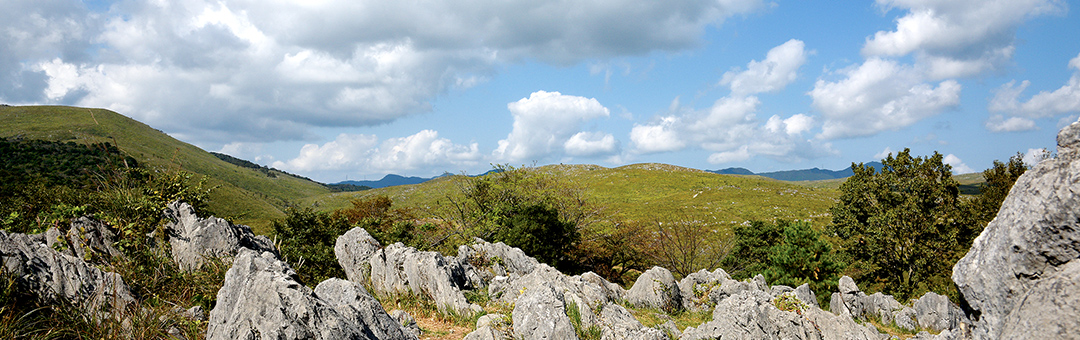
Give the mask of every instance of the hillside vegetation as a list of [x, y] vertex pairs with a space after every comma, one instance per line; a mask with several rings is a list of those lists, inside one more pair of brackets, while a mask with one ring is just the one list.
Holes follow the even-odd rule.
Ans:
[[37, 139], [62, 142], [71, 141], [81, 144], [110, 143], [145, 166], [163, 169], [181, 169], [207, 178], [207, 185], [215, 188], [210, 197], [211, 211], [216, 215], [253, 226], [257, 232], [267, 233], [270, 220], [285, 217], [283, 212], [290, 203], [302, 198], [331, 192], [325, 186], [312, 181], [273, 171], [265, 172], [230, 164], [195, 146], [175, 139], [162, 132], [132, 119], [108, 110], [57, 106], [18, 106], [14, 107], [0, 107], [0, 121], [5, 122], [0, 129], [0, 136], [12, 139]]
[[[708, 226], [729, 226], [753, 220], [809, 220], [819, 226], [829, 222], [828, 208], [836, 202], [837, 191], [830, 188], [811, 188], [756, 176], [719, 175], [699, 170], [663, 164], [636, 164], [613, 168], [608, 168], [592, 165], [552, 165], [539, 167], [535, 170], [553, 175], [582, 188], [586, 198], [599, 206], [613, 219], [646, 223], [673, 220], [692, 220]], [[426, 211], [434, 209], [461, 188], [460, 183], [464, 176], [446, 176], [420, 184], [376, 189], [360, 192], [326, 194], [302, 200], [300, 205], [312, 205], [321, 210], [331, 210], [349, 207], [351, 200], [365, 197], [386, 196], [392, 199], [397, 207]]]

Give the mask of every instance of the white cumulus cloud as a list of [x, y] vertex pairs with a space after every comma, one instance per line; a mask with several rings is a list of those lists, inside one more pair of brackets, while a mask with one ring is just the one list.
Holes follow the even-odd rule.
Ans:
[[[506, 105], [514, 118], [513, 128], [506, 138], [498, 142], [498, 146], [493, 153], [494, 158], [505, 161], [530, 161], [544, 159], [561, 153], [566, 150], [567, 142], [581, 131], [581, 125], [587, 121], [610, 116], [610, 111], [595, 99], [562, 94], [558, 92], [536, 91], [528, 97]], [[575, 147], [579, 147], [586, 136], [578, 136]]]
[[992, 132], [1005, 132], [1028, 131], [1037, 129], [1035, 122], [1029, 119], [1020, 117], [1012, 117], [1006, 118], [1001, 115], [992, 115], [985, 123], [986, 129]]
[[878, 5], [887, 10], [896, 9], [906, 10], [906, 14], [896, 20], [896, 29], [892, 31], [880, 31], [867, 39], [862, 51], [866, 56], [900, 56], [915, 54], [921, 67], [927, 68], [927, 74], [935, 79], [972, 76], [994, 69], [1010, 60], [1014, 49], [1015, 32], [1020, 24], [1036, 16], [1066, 12], [1066, 5], [1060, 0], [1010, 0], [994, 1], [972, 0], [877, 0]]
[[975, 171], [964, 163], [961, 159], [953, 154], [949, 154], [943, 157], [942, 163], [952, 166], [952, 174], [961, 174], [974, 173]]
[[894, 130], [909, 126], [925, 118], [933, 116], [958, 105], [961, 85], [952, 79], [933, 84], [923, 82], [923, 76], [919, 71], [890, 60], [878, 58], [871, 58], [857, 67], [840, 71], [846, 78], [834, 82], [818, 80], [809, 94], [813, 100], [813, 106], [825, 116], [821, 137], [827, 139], [866, 136], [889, 130]]
[[574, 135], [564, 143], [565, 153], [572, 156], [586, 156], [609, 155], [616, 153], [618, 150], [618, 141], [611, 134], [599, 132], [586, 132], [582, 131]]
[[797, 70], [806, 62], [805, 44], [799, 40], [792, 39], [770, 50], [763, 61], [751, 61], [747, 66], [746, 70], [736, 70], [725, 73], [720, 81], [721, 85], [730, 86], [732, 93], [739, 96], [780, 90], [797, 79]]
[[0, 17], [0, 100], [10, 103], [53, 103], [110, 108], [198, 144], [224, 144], [234, 142], [266, 142], [311, 139], [313, 128], [371, 126], [432, 109], [431, 100], [449, 90], [476, 86], [506, 66], [528, 60], [560, 65], [661, 52], [679, 52], [700, 46], [707, 27], [765, 7], [763, 0], [696, 0], [643, 3], [629, 0], [537, 1], [524, 0], [467, 2], [444, 0], [417, 2], [370, 0], [284, 1], [216, 0], [147, 1], [115, 1], [107, 11], [93, 12], [81, 1], [69, 0], [17, 0], [5, 2]]
[[1034, 118], [1044, 118], [1066, 113], [1080, 112], [1080, 54], [1069, 62], [1068, 67], [1074, 70], [1073, 74], [1065, 85], [1053, 91], [1043, 91], [1034, 95], [1026, 101], [1022, 102], [1018, 98], [1026, 88], [1030, 86], [1030, 82], [1025, 80], [1017, 87], [1013, 81], [1000, 86], [988, 107], [989, 111], [1006, 113], [1017, 116], [1009, 119], [1020, 119], [1017, 117]]
[[321, 145], [307, 144], [302, 147], [297, 157], [284, 162], [280, 161], [274, 162], [272, 166], [283, 170], [318, 174], [334, 174], [347, 173], [370, 174], [398, 173], [443, 167], [446, 172], [476, 165], [482, 158], [476, 143], [465, 145], [455, 144], [448, 139], [439, 137], [437, 131], [423, 130], [415, 134], [405, 137], [386, 139], [380, 143], [377, 136], [360, 134], [341, 134], [334, 140]]

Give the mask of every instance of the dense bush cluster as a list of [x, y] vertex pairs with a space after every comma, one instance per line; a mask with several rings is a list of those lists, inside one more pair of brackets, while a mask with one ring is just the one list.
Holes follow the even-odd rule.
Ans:
[[164, 338], [169, 327], [178, 327], [193, 335], [198, 335], [204, 325], [193, 324], [172, 312], [173, 307], [199, 305], [212, 308], [227, 266], [219, 261], [208, 261], [202, 271], [182, 272], [168, 255], [168, 243], [163, 241], [163, 210], [168, 203], [178, 200], [189, 202], [201, 214], [207, 214], [209, 189], [202, 180], [180, 169], [155, 169], [142, 166], [110, 144], [84, 144], [0, 139], [4, 157], [0, 164], [0, 189], [4, 193], [0, 205], [0, 227], [9, 232], [38, 233], [54, 226], [64, 233], [74, 218], [90, 216], [107, 224], [117, 237], [115, 246], [123, 253], [123, 257], [94, 257], [96, 266], [122, 275], [138, 302], [138, 308], [127, 312], [132, 321], [123, 325], [114, 320], [98, 320], [63, 302], [44, 302], [26, 294], [9, 275], [0, 272], [0, 315], [0, 338], [10, 334], [48, 338]]

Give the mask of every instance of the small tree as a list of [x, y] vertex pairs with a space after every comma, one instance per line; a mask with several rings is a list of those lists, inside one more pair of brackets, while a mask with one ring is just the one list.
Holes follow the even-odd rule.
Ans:
[[684, 219], [676, 221], [656, 221], [653, 241], [647, 249], [647, 253], [652, 257], [654, 262], [670, 270], [678, 277], [683, 277], [702, 269], [711, 270], [718, 267], [731, 250], [731, 244], [728, 235], [710, 232], [699, 224]]
[[746, 278], [758, 274], [763, 274], [769, 283], [793, 286], [809, 283], [812, 289], [821, 293], [818, 297], [827, 298], [827, 293], [834, 289], [844, 265], [833, 250], [832, 244], [808, 223], [785, 221], [782, 220], [772, 224], [754, 220], [751, 224], [734, 227], [734, 247], [730, 255], [725, 259], [724, 264], [735, 278]]
[[850, 259], [855, 267], [852, 274], [897, 296], [902, 300], [933, 287], [944, 290], [957, 246], [957, 238], [965, 220], [961, 215], [958, 184], [952, 177], [951, 167], [942, 162], [943, 156], [938, 153], [926, 158], [911, 156], [908, 148], [894, 156], [890, 154], [883, 162], [881, 172], [877, 173], [874, 168], [860, 164], [853, 164], [854, 175], [841, 186], [839, 202], [832, 208], [833, 222], [829, 229], [840, 241], [841, 249]]
[[1030, 168], [1023, 161], [1023, 155], [1018, 153], [1009, 159], [1007, 163], [995, 160], [991, 168], [983, 171], [983, 177], [986, 181], [980, 188], [980, 194], [967, 204], [968, 215], [974, 220], [969, 224], [969, 228], [962, 230], [959, 241], [961, 246], [966, 250], [983, 229], [997, 214], [1005, 198], [1018, 178]]

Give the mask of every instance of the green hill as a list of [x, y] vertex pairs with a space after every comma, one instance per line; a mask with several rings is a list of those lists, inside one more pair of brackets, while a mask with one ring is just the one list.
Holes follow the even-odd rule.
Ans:
[[283, 209], [288, 205], [302, 198], [329, 193], [329, 189], [319, 183], [273, 170], [269, 172], [230, 164], [199, 148], [175, 139], [162, 132], [144, 124], [109, 110], [56, 106], [0, 106], [0, 137], [39, 139], [54, 141], [73, 141], [84, 144], [106, 142], [116, 145], [122, 151], [144, 165], [168, 169], [182, 169], [208, 178], [207, 184], [219, 187], [211, 194], [210, 209], [218, 216], [251, 226], [258, 232], [266, 234], [270, 219], [284, 217]]
[[[735, 225], [750, 220], [771, 220], [775, 218], [809, 220], [819, 227], [831, 220], [828, 210], [836, 201], [837, 190], [828, 188], [811, 188], [757, 176], [723, 175], [692, 169], [662, 164], [636, 164], [614, 168], [608, 168], [592, 165], [551, 165], [538, 168], [584, 188], [586, 196], [599, 205], [612, 217], [619, 220], [649, 222], [675, 219], [699, 221], [702, 225], [715, 227]], [[384, 194], [394, 200], [396, 206], [416, 209], [422, 213], [435, 207], [458, 188], [460, 176], [445, 176], [420, 184], [389, 187], [360, 192], [334, 193], [311, 197], [300, 202], [305, 205], [311, 205], [326, 210], [348, 207], [351, 199]]]

